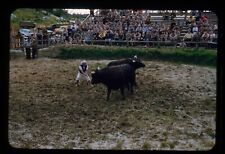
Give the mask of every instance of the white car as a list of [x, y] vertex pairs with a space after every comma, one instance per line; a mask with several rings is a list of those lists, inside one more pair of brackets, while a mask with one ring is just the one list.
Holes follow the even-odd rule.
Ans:
[[33, 31], [32, 33], [30, 29], [20, 29], [19, 32], [21, 35], [27, 36], [31, 36], [33, 33]]

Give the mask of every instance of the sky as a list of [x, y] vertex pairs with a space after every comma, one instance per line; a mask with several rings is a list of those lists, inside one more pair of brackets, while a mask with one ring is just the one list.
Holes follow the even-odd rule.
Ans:
[[68, 13], [73, 14], [73, 13], [78, 14], [89, 14], [90, 12], [90, 10], [88, 9], [65, 9], [68, 10]]
[[[90, 12], [90, 10], [88, 9], [64, 9], [68, 11], [68, 13], [73, 14], [73, 13], [78, 14], [89, 14]], [[190, 12], [190, 10], [187, 11]]]

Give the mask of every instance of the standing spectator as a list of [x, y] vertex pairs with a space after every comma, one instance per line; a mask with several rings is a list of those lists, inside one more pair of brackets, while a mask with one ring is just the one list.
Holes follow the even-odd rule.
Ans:
[[30, 37], [26, 36], [24, 36], [24, 45], [23, 45], [25, 49], [26, 60], [27, 59], [31, 59], [31, 42]]
[[195, 21], [198, 23], [200, 19], [201, 15], [201, 11], [196, 11], [195, 16]]
[[186, 21], [186, 25], [191, 25], [191, 22], [192, 24], [195, 20], [195, 19], [191, 14], [190, 16]]
[[94, 17], [94, 9], [90, 9], [90, 16], [93, 17]]
[[32, 59], [34, 59], [38, 57], [38, 49], [37, 44], [38, 46], [37, 37], [34, 35], [32, 35], [31, 40], [32, 56]]

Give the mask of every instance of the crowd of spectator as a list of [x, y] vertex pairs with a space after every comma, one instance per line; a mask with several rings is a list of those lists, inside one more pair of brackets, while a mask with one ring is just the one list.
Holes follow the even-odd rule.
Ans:
[[[171, 14], [171, 18], [166, 17], [161, 21], [152, 21], [150, 14], [146, 11], [138, 10], [114, 10], [103, 10], [97, 15], [93, 13], [93, 10], [90, 11], [90, 16], [84, 22], [76, 20], [69, 25], [65, 28], [58, 34], [54, 32], [50, 35], [37, 34], [38, 41], [45, 36], [45, 39], [50, 39], [51, 44], [60, 42], [67, 43], [76, 44], [89, 43], [93, 40], [105, 40], [109, 42], [114, 41], [124, 41], [129, 42], [130, 45], [134, 45], [138, 41], [166, 41], [175, 42], [196, 41], [215, 42], [217, 41], [218, 29], [217, 24], [210, 24], [207, 16], [202, 15], [200, 11], [193, 11], [191, 15], [185, 20], [180, 25], [175, 19], [176, 15], [175, 13]], [[184, 34], [184, 29], [187, 31]]]
[[[80, 36], [84, 41], [99, 40], [107, 40], [109, 41], [114, 40], [119, 41], [119, 40], [132, 42], [137, 41], [191, 41], [210, 41], [217, 42], [217, 36], [218, 28], [216, 24], [210, 24], [206, 15], [201, 15], [201, 11], [192, 12], [192, 15], [187, 18], [182, 24], [178, 24], [174, 19], [176, 15], [173, 14], [173, 17], [171, 17], [170, 22], [162, 22], [164, 21], [157, 22], [151, 21], [151, 16], [146, 12], [138, 10], [106, 10], [97, 16], [91, 15], [83, 24], [75, 25], [78, 27]], [[182, 38], [181, 36], [184, 26], [187, 30], [186, 34]]]
[[195, 12], [194, 14], [187, 18], [189, 19], [186, 20], [186, 24], [188, 28], [188, 32], [184, 35], [184, 40], [191, 41], [205, 41], [216, 42], [218, 37], [218, 29], [217, 24], [210, 24], [207, 16], [205, 15], [201, 15], [201, 12]]

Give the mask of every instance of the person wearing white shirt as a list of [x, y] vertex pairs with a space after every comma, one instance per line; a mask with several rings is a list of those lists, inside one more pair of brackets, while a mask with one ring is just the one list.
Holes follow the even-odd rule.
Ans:
[[86, 60], [82, 60], [84, 61], [81, 61], [81, 63], [78, 68], [78, 72], [76, 78], [76, 84], [75, 82], [76, 86], [79, 86], [79, 82], [81, 78], [85, 78], [87, 80], [87, 84], [91, 83], [89, 82], [91, 81], [89, 76], [88, 75], [88, 66]]

